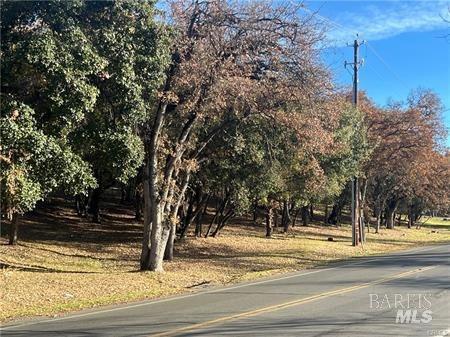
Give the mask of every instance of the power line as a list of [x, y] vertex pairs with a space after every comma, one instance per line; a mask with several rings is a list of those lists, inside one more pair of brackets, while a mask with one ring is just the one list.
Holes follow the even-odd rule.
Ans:
[[373, 53], [381, 62], [386, 68], [400, 84], [409, 90], [409, 88], [408, 86], [395, 72], [383, 58], [368, 41], [367, 44], [367, 45], [369, 48]]
[[[370, 62], [367, 62], [367, 54], [366, 52], [365, 61], [366, 61], [364, 64], [367, 68], [377, 76], [382, 82], [386, 82], [387, 81], [386, 78], [377, 71], [376, 68], [371, 65]], [[397, 87], [394, 87], [393, 89], [398, 96], [398, 97], [402, 97], [402, 94], [399, 92]], [[366, 46], [367, 48], [367, 44], [366, 42]]]
[[[409, 90], [409, 86], [402, 80], [392, 68], [367, 40], [366, 43], [369, 48], [373, 53], [380, 61], [384, 66], [391, 74], [405, 89]], [[306, 8], [302, 9], [318, 17], [322, 20], [343, 31], [349, 32], [352, 34], [357, 36], [358, 34], [357, 32], [339, 23], [328, 18], [318, 14]], [[367, 57], [367, 53], [366, 51], [366, 55]]]
[[313, 11], [307, 8], [304, 7], [301, 9], [321, 19], [322, 20], [327, 22], [333, 26], [334, 26], [345, 31], [350, 32], [355, 35], [359, 34], [357, 32], [352, 30], [347, 27], [346, 27], [341, 24], [336, 22]]

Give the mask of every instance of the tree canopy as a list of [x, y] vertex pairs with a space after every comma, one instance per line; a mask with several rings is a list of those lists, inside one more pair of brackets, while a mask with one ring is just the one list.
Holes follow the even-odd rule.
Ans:
[[[160, 7], [153, 1], [9, 1], [1, 4], [1, 167], [2, 211], [14, 225], [10, 242], [16, 241], [18, 216], [34, 209], [38, 201], [58, 192], [68, 196], [88, 196], [92, 221], [99, 221], [101, 195], [111, 186], [132, 187], [144, 214], [140, 269], [162, 271], [164, 259], [173, 259], [175, 238], [185, 237], [189, 224], [196, 222], [196, 235], [216, 236], [232, 217], [262, 210], [265, 214], [266, 236], [271, 236], [276, 216], [280, 213], [285, 233], [301, 211], [304, 225], [314, 204], [333, 205], [333, 211], [325, 222], [335, 224], [349, 198], [349, 183], [353, 176], [361, 177], [362, 206], [377, 219], [377, 232], [383, 222], [391, 229], [394, 225], [394, 214], [398, 211], [408, 214], [410, 227], [425, 210], [448, 210], [450, 202], [450, 171], [448, 150], [443, 144], [446, 133], [441, 116], [443, 108], [438, 96], [429, 90], [417, 89], [403, 102], [394, 102], [384, 107], [376, 106], [364, 92], [356, 109], [349, 103], [348, 94], [334, 84], [333, 77], [321, 57], [325, 28], [315, 15], [299, 10], [302, 5], [289, 2], [171, 1]], [[216, 205], [212, 221], [206, 232], [202, 232], [202, 215], [212, 203]]]

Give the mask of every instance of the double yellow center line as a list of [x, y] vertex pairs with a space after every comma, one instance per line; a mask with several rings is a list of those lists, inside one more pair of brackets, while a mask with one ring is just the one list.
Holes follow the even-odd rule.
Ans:
[[321, 299], [333, 296], [351, 292], [389, 281], [401, 278], [418, 273], [424, 272], [428, 270], [436, 268], [438, 266], [430, 266], [412, 270], [394, 275], [370, 282], [363, 283], [349, 287], [321, 293], [304, 298], [283, 303], [264, 307], [254, 310], [248, 311], [233, 315], [218, 318], [200, 323], [190, 325], [172, 330], [151, 335], [152, 337], [161, 336], [172, 336], [210, 326], [243, 318], [255, 316], [264, 313], [271, 312], [282, 309], [315, 301]]

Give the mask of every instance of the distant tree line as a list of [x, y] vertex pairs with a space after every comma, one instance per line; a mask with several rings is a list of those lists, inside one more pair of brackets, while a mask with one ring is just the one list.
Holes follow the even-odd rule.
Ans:
[[[337, 89], [319, 54], [325, 27], [312, 15], [307, 15], [291, 2], [272, 4], [265, 2], [193, 1], [175, 0], [158, 9], [154, 1], [41, 1], [3, 2], [1, 9], [1, 190], [2, 214], [11, 222], [10, 243], [15, 244], [20, 216], [35, 208], [37, 202], [58, 191], [76, 198], [80, 215], [87, 209], [95, 221], [101, 221], [99, 203], [106, 189], [120, 185], [136, 202], [136, 215], [144, 224], [140, 266], [142, 270], [163, 271], [163, 259], [172, 259], [175, 239], [184, 237], [192, 225], [196, 236], [216, 236], [233, 216], [264, 210], [267, 237], [271, 237], [276, 217], [286, 233], [299, 216], [306, 226], [316, 204], [330, 205], [325, 222], [339, 224], [343, 208], [349, 204], [349, 181], [354, 175], [361, 178], [362, 203], [366, 224], [372, 215], [376, 218], [376, 232], [384, 224], [393, 229], [395, 214], [407, 214], [411, 227], [427, 209], [444, 210], [449, 208], [450, 157], [443, 143], [446, 131], [441, 121], [442, 105], [435, 94], [423, 89], [412, 92], [406, 103], [393, 103], [384, 108], [378, 107], [362, 94], [359, 110], [352, 107], [345, 91]], [[215, 205], [213, 220], [203, 228], [203, 219], [208, 205]]]

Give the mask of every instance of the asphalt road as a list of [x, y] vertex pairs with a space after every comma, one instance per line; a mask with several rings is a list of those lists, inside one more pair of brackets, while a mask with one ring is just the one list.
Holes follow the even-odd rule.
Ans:
[[[450, 244], [405, 251], [399, 253], [338, 263], [321, 268], [285, 275], [275, 278], [221, 288], [205, 289], [193, 294], [154, 301], [140, 302], [122, 306], [114, 306], [95, 311], [86, 311], [53, 319], [30, 320], [3, 327], [0, 331], [1, 337], [20, 336], [47, 337], [58, 336], [208, 336], [382, 336], [450, 336]], [[399, 310], [403, 318], [403, 323], [396, 321]]]

